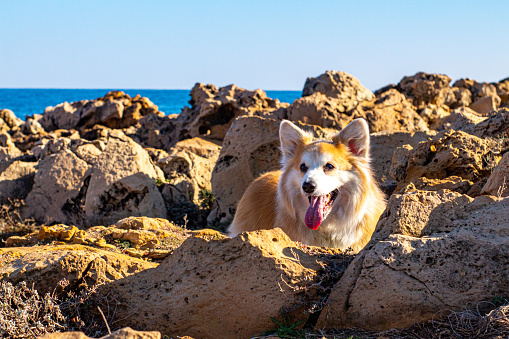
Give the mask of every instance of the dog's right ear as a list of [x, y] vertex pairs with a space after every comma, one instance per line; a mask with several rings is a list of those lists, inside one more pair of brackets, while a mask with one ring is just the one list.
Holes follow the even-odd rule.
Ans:
[[291, 122], [287, 120], [283, 120], [280, 125], [279, 133], [282, 153], [284, 158], [285, 159], [293, 157], [297, 148], [303, 141], [305, 133], [299, 128]]

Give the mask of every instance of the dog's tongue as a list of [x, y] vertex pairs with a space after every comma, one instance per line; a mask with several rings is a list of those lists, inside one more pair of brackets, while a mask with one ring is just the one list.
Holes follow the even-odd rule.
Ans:
[[306, 213], [305, 218], [305, 222], [307, 227], [313, 230], [317, 230], [324, 218], [326, 202], [327, 202], [327, 195], [322, 196], [311, 196], [310, 205]]

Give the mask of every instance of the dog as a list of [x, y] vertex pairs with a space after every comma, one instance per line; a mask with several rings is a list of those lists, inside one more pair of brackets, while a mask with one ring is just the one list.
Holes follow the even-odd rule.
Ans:
[[282, 170], [265, 173], [251, 183], [240, 201], [233, 221], [228, 230], [228, 236], [233, 237], [243, 232], [280, 227], [293, 241], [298, 241], [306, 245], [337, 248], [344, 250], [349, 248], [357, 253], [367, 244], [386, 205], [385, 198], [374, 179], [370, 165], [370, 155], [369, 148], [370, 140], [368, 124], [363, 118], [353, 120], [343, 129], [326, 140], [315, 140], [311, 134], [302, 130], [287, 119], [281, 122], [279, 132], [282, 157]]

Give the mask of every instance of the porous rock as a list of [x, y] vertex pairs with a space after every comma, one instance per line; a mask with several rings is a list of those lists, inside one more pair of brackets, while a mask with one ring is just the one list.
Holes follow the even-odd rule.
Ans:
[[505, 197], [509, 196], [509, 153], [505, 153], [500, 161], [495, 168], [494, 168], [480, 194], [487, 194], [500, 197]]
[[15, 161], [3, 161], [0, 165], [0, 204], [5, 204], [10, 200], [25, 199], [32, 188], [36, 171], [36, 167], [37, 163], [33, 162], [25, 162], [17, 160]]
[[34, 284], [35, 289], [41, 294], [53, 292], [57, 288], [57, 284], [64, 278], [73, 285], [86, 284], [88, 287], [124, 278], [134, 273], [157, 266], [156, 264], [134, 258], [121, 254], [95, 248], [74, 244], [76, 245], [49, 245], [33, 247], [14, 247], [0, 248], [0, 255], [1, 259], [0, 274], [1, 279], [15, 284], [21, 281], [26, 281], [28, 285]]
[[0, 109], [0, 119], [2, 119], [9, 128], [12, 129], [17, 127], [22, 124], [22, 121], [18, 118], [16, 116], [12, 110], [8, 109]]
[[357, 327], [373, 330], [383, 330], [391, 328], [404, 328], [414, 323], [432, 319], [437, 313], [481, 308], [481, 313], [489, 303], [478, 304], [482, 301], [491, 301], [495, 296], [506, 295], [509, 291], [507, 285], [509, 251], [508, 216], [509, 200], [485, 196], [473, 198], [448, 191], [433, 192], [415, 192], [392, 196], [386, 211], [382, 216], [372, 240], [354, 260], [332, 292], [329, 299], [330, 306], [323, 311], [318, 322], [319, 327], [334, 328]]
[[[160, 339], [161, 337], [160, 332], [152, 331], [136, 331], [128, 327], [126, 327], [115, 331], [107, 335], [99, 338], [102, 339]], [[47, 334], [39, 338], [41, 339], [90, 339], [92, 338], [87, 336], [82, 332], [57, 332], [55, 333]]]
[[301, 308], [304, 295], [313, 300], [312, 291], [302, 293], [320, 267], [314, 258], [294, 247], [294, 243], [279, 229], [245, 233], [233, 239], [209, 240], [199, 237], [189, 238], [169, 257], [156, 268], [144, 271], [127, 278], [117, 280], [104, 286], [101, 290], [102, 294], [112, 293], [118, 296], [119, 303], [117, 309], [118, 325], [156, 330], [171, 336], [187, 335], [200, 338], [246, 338], [251, 337], [273, 327], [273, 323], [270, 318], [281, 319], [281, 315], [293, 310], [297, 321], [305, 317]]
[[439, 106], [445, 103], [446, 95], [448, 91], [451, 79], [447, 75], [423, 73], [425, 72], [420, 72], [412, 76], [407, 76], [403, 78], [397, 86], [397, 89], [402, 93], [409, 97], [413, 100], [413, 104], [420, 110], [430, 104]]

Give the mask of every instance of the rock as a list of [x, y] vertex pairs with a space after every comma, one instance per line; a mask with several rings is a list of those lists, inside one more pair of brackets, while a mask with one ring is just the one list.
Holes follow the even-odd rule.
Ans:
[[7, 162], [20, 156], [23, 154], [18, 148], [14, 146], [2, 147], [0, 145], [0, 162]]
[[449, 107], [444, 105], [438, 107], [434, 105], [430, 104], [421, 110], [419, 114], [431, 129], [436, 129], [437, 125], [440, 125], [442, 120], [450, 115]]
[[449, 115], [443, 117], [438, 119], [432, 124], [431, 128], [437, 130], [463, 130], [468, 127], [479, 123], [487, 119], [487, 118], [482, 116], [475, 111], [467, 107], [461, 107], [455, 109], [451, 111]]
[[26, 204], [24, 207], [25, 216], [33, 218], [42, 223], [50, 221], [57, 222], [77, 224], [81, 224], [81, 220], [75, 219], [80, 217], [68, 202], [78, 197], [86, 179], [90, 174], [91, 166], [84, 161], [78, 158], [74, 153], [69, 150], [65, 150], [55, 154], [51, 155], [41, 160], [35, 175], [33, 187], [26, 199]]
[[479, 138], [461, 131], [449, 131], [440, 133], [426, 142], [420, 143], [410, 154], [405, 178], [398, 185], [398, 190], [422, 177], [433, 179], [444, 179], [450, 176], [457, 176], [473, 182], [478, 182], [481, 178], [489, 176], [489, 175], [500, 159], [499, 151], [495, 150], [493, 141]]
[[64, 129], [68, 130], [76, 128], [80, 118], [80, 113], [79, 109], [83, 107], [89, 101], [85, 100], [71, 103], [65, 102], [53, 107], [51, 106], [46, 108], [44, 112], [43, 117], [38, 121], [41, 125], [46, 131], [53, 131], [59, 129]]
[[0, 248], [0, 257], [3, 264], [0, 268], [0, 278], [15, 284], [21, 281], [26, 281], [28, 285], [34, 284], [35, 289], [41, 294], [52, 293], [63, 278], [67, 279], [73, 285], [84, 284], [89, 287], [124, 278], [134, 273], [156, 267], [156, 264], [134, 258], [124, 255], [100, 249], [79, 245], [51, 245], [31, 247], [16, 247]]
[[16, 117], [16, 116], [13, 111], [12, 111], [8, 109], [0, 109], [0, 119], [2, 119], [9, 128], [12, 129], [19, 126], [22, 123], [20, 119]]
[[396, 148], [393, 154], [390, 166], [389, 173], [390, 177], [398, 181], [400, 181], [404, 179], [406, 175], [406, 171], [408, 164], [409, 159], [411, 152], [414, 148], [409, 144], [405, 144], [400, 147]]
[[178, 127], [175, 142], [186, 139], [199, 136], [207, 136], [219, 140], [223, 139], [232, 123], [237, 117], [246, 115], [251, 116], [257, 116], [282, 117], [277, 111], [288, 107], [288, 103], [280, 103], [277, 99], [275, 100], [267, 97], [265, 92], [259, 89], [254, 91], [250, 91], [231, 85], [220, 88], [216, 93], [213, 87], [205, 90], [206, 86], [197, 83], [191, 92], [191, 95], [199, 95], [196, 98], [192, 97], [190, 102], [195, 104], [190, 108], [186, 107], [178, 116], [176, 120]]
[[157, 267], [102, 286], [100, 293], [104, 295], [110, 293], [118, 296], [116, 314], [118, 326], [130, 326], [136, 328], [147, 328], [159, 331], [171, 337], [186, 335], [201, 338], [249, 338], [275, 326], [270, 318], [281, 319], [281, 315], [290, 313], [296, 317], [295, 322], [307, 316], [302, 313], [303, 300], [311, 301], [316, 299], [312, 290], [306, 290], [312, 283], [313, 277], [320, 268], [316, 260], [308, 254], [294, 247], [294, 243], [279, 229], [245, 233], [233, 239], [211, 240], [194, 237], [187, 240], [170, 256]]
[[160, 169], [154, 165], [147, 153], [141, 146], [117, 130], [112, 130], [106, 139], [91, 142], [61, 138], [48, 141], [41, 153], [42, 158], [34, 182], [34, 187], [27, 197], [24, 215], [35, 219], [40, 222], [49, 221], [84, 226], [103, 224], [110, 224], [129, 216], [166, 217], [166, 211], [162, 197], [156, 185], [156, 180], [164, 180], [164, 175]]
[[179, 136], [177, 132], [177, 117], [161, 117], [157, 115], [149, 115], [142, 118], [139, 122], [142, 125], [137, 130], [135, 135], [143, 146], [157, 149], [161, 149], [169, 152], [179, 139], [185, 140], [186, 136]]
[[[102, 339], [160, 339], [161, 337], [160, 332], [148, 331], [135, 331], [128, 327], [126, 327], [115, 331], [108, 335], [99, 338]], [[39, 339], [92, 339], [81, 332], [63, 332], [59, 333], [53, 333], [44, 335]]]
[[8, 162], [5, 161], [0, 164], [0, 204], [6, 204], [10, 200], [25, 199], [33, 186], [37, 163], [31, 162], [16, 161]]
[[483, 114], [487, 114], [497, 109], [500, 104], [501, 99], [500, 99], [497, 94], [496, 96], [489, 96], [483, 97], [477, 100], [469, 106], [469, 108], [479, 113]]
[[2, 134], [7, 132], [11, 130], [11, 128], [5, 123], [3, 119], [0, 118], [0, 133], [2, 133]]
[[26, 134], [24, 135], [38, 134], [44, 132], [44, 130], [42, 126], [38, 121], [31, 119], [27, 119], [24, 123], [19, 126], [21, 133]]
[[509, 255], [508, 218], [509, 199], [502, 200], [492, 197], [482, 196], [475, 199], [449, 191], [433, 192], [417, 192], [392, 196], [370, 243], [353, 261], [329, 297], [329, 307], [323, 311], [317, 325], [320, 328], [336, 328], [359, 327], [369, 330], [385, 330], [391, 328], [404, 328], [416, 322], [423, 322], [435, 317], [438, 313], [478, 308], [481, 313], [489, 311], [490, 303], [478, 304], [482, 301], [491, 301], [495, 296], [505, 295], [509, 292], [506, 282]]
[[465, 107], [469, 106], [472, 102], [471, 93], [467, 88], [450, 87], [447, 91], [445, 95], [445, 100], [444, 104], [450, 108], [453, 109], [460, 107]]
[[476, 136], [480, 138], [490, 138], [499, 137], [503, 138], [509, 134], [509, 124], [506, 122], [509, 122], [509, 109], [504, 108], [492, 113], [487, 119], [475, 125], [469, 125], [462, 129], [464, 131], [468, 133]]
[[[211, 181], [213, 194], [216, 199], [217, 207], [215, 221], [229, 222], [233, 217], [238, 202], [251, 182], [262, 173], [280, 168], [279, 133], [279, 121], [257, 117], [242, 117], [235, 120], [228, 132], [223, 142], [223, 146], [213, 171]], [[298, 126], [312, 132], [317, 136], [324, 138], [328, 132], [317, 126], [306, 125], [297, 123]]]
[[154, 165], [148, 154], [142, 147], [120, 132], [114, 130], [110, 134], [103, 152], [96, 158], [91, 171], [89, 184], [86, 190], [84, 209], [89, 224], [110, 224], [128, 216], [165, 217], [166, 211], [162, 197], [157, 188], [155, 180], [164, 180], [164, 175], [160, 169]]
[[309, 96], [317, 92], [340, 101], [335, 105], [342, 106], [342, 108], [338, 107], [338, 111], [342, 113], [354, 109], [361, 101], [370, 101], [374, 97], [373, 93], [362, 85], [358, 79], [344, 72], [332, 71], [328, 71], [315, 78], [307, 78], [303, 90], [303, 97]]
[[500, 161], [489, 176], [488, 180], [482, 190], [481, 194], [487, 194], [499, 197], [505, 197], [509, 196], [509, 188], [508, 190], [509, 182], [509, 153], [505, 153]]
[[15, 144], [14, 144], [10, 135], [11, 134], [5, 133], [7, 132], [4, 132], [0, 133], [0, 147], [15, 147]]
[[414, 104], [419, 110], [431, 104], [438, 106], [440, 106], [445, 103], [446, 96], [448, 91], [451, 78], [445, 75], [424, 73], [425, 72], [420, 72], [412, 76], [405, 76], [396, 87], [399, 91], [412, 99]]
[[[211, 174], [218, 158], [221, 147], [215, 144], [199, 138], [194, 138], [178, 142], [168, 156], [159, 160], [157, 164], [163, 171], [165, 175], [167, 183], [175, 187], [180, 186], [180, 191], [186, 199], [198, 205], [200, 204], [204, 190], [211, 191]], [[172, 203], [177, 203], [177, 201], [173, 201]]]

